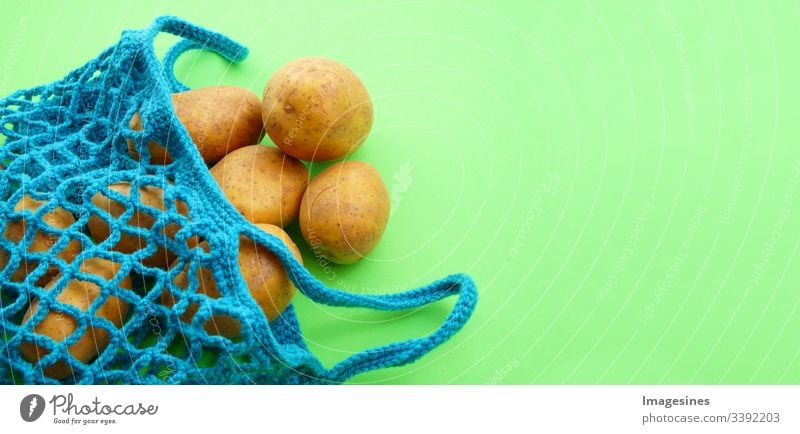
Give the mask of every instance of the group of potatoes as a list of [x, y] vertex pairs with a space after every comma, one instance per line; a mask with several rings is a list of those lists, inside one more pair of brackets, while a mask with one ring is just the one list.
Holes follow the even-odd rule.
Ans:
[[[301, 58], [285, 65], [269, 79], [261, 99], [246, 89], [229, 86], [208, 87], [172, 94], [174, 112], [185, 128], [226, 198], [250, 223], [282, 240], [301, 263], [300, 251], [282, 228], [298, 220], [302, 236], [319, 257], [340, 264], [354, 263], [370, 252], [380, 239], [388, 221], [390, 202], [388, 192], [376, 168], [362, 161], [335, 162], [311, 179], [309, 170], [302, 161], [323, 162], [347, 157], [363, 143], [373, 123], [372, 102], [363, 84], [350, 68], [326, 58]], [[238, 264], [251, 295], [270, 322], [279, 316], [290, 303], [296, 289], [275, 254], [243, 237], [240, 241]], [[109, 185], [110, 196], [99, 191], [92, 199], [93, 204], [117, 218], [125, 212], [124, 206], [112, 198], [115, 194], [129, 196], [135, 193], [141, 203], [155, 209], [176, 210], [188, 218], [189, 212], [185, 202], [165, 203], [162, 189], [145, 185], [134, 192], [128, 182]], [[108, 345], [108, 331], [100, 327], [90, 327], [68, 350], [78, 361], [89, 362]], [[69, 282], [56, 300], [85, 311], [100, 294], [99, 285], [78, 279]], [[51, 310], [33, 331], [60, 343], [78, 328], [74, 317]], [[128, 304], [113, 295], [95, 313], [120, 328], [127, 314]], [[205, 325], [206, 332], [234, 338], [240, 334], [241, 324], [233, 318], [216, 314]], [[89, 258], [80, 265], [80, 270], [110, 280], [116, 275], [120, 265], [101, 258]], [[179, 262], [171, 251], [162, 247], [141, 262], [145, 266], [169, 269]], [[221, 296], [209, 269], [197, 269], [198, 291], [214, 299]], [[75, 222], [74, 216], [60, 207], [44, 215], [45, 224], [64, 230]], [[87, 228], [95, 242], [103, 242], [111, 234], [107, 221], [93, 214]], [[169, 150], [157, 142], [146, 143], [150, 164], [169, 164], [172, 160]], [[145, 240], [124, 233], [113, 249], [129, 254], [144, 248]], [[33, 363], [46, 355], [48, 350], [27, 341], [20, 346], [21, 355]], [[73, 372], [69, 364], [60, 361], [45, 368], [45, 375], [62, 380]], [[25, 219], [9, 223], [3, 236], [17, 243], [25, 232]], [[28, 251], [49, 251], [56, 238], [38, 232]], [[127, 224], [150, 229], [156, 219], [145, 212], [135, 212]], [[81, 250], [79, 241], [71, 241], [57, 256], [70, 263]], [[36, 283], [50, 289], [58, 280], [58, 268], [53, 266]], [[15, 209], [34, 211], [45, 203], [26, 196]], [[188, 288], [188, 265], [172, 282], [177, 288]], [[36, 266], [30, 262], [13, 274], [12, 280], [20, 281]], [[160, 302], [169, 307], [176, 303], [175, 294], [165, 289]], [[131, 130], [142, 130], [142, 118], [136, 113], [130, 121]], [[181, 318], [189, 323], [199, 307], [191, 304]], [[162, 235], [173, 238], [180, 228], [173, 224], [162, 229]], [[38, 309], [38, 301], [33, 299], [22, 322], [27, 321]], [[128, 141], [129, 150], [134, 159], [143, 159], [133, 140]], [[277, 147], [259, 144], [265, 131]], [[189, 239], [188, 246], [208, 249], [207, 243]], [[0, 248], [0, 269], [6, 266], [9, 257]], [[130, 276], [120, 281], [120, 287], [131, 289]]]

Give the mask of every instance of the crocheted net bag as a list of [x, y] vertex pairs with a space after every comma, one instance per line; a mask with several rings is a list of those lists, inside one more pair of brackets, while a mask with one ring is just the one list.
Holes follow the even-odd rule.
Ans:
[[[49, 84], [18, 91], [0, 101], [0, 185], [0, 234], [5, 234], [9, 225], [24, 221], [25, 235], [17, 241], [0, 235], [0, 253], [5, 256], [5, 267], [0, 270], [0, 383], [159, 384], [163, 383], [274, 384], [340, 383], [361, 372], [413, 362], [455, 334], [473, 313], [478, 294], [472, 280], [464, 274], [452, 275], [423, 287], [388, 295], [360, 295], [329, 288], [313, 277], [293, 256], [281, 241], [250, 224], [226, 201], [171, 107], [170, 93], [188, 89], [175, 78], [172, 69], [178, 56], [190, 49], [209, 49], [235, 63], [247, 57], [247, 49], [226, 37], [173, 17], [159, 17], [148, 29], [123, 32], [120, 41], [62, 79]], [[331, 305], [390, 310], [416, 308], [449, 296], [457, 296], [452, 310], [440, 327], [431, 334], [359, 352], [328, 369], [306, 348], [292, 305], [275, 321], [268, 322], [242, 280], [236, 259], [241, 235], [268, 249], [280, 259], [298, 290], [315, 302]], [[100, 294], [84, 312], [55, 298], [72, 278], [99, 284]], [[91, 328], [107, 330], [110, 342], [94, 359], [82, 364], [67, 349]], [[75, 318], [76, 330], [60, 342], [32, 331], [51, 311]], [[206, 332], [202, 325], [213, 315], [228, 315], [241, 321], [241, 336], [233, 340]], [[113, 295], [131, 306], [121, 328], [94, 313]], [[118, 273], [109, 280], [81, 272], [79, 263], [95, 256], [120, 264]], [[177, 257], [180, 265], [167, 270], [142, 265], [142, 261], [161, 247], [171, 250]], [[195, 270], [202, 266], [212, 272], [221, 296], [213, 299], [199, 292]], [[166, 211], [148, 207], [138, 199], [138, 187], [163, 188]], [[153, 141], [167, 146], [174, 162], [166, 165], [150, 165], [146, 144]], [[154, 52], [153, 40], [160, 31], [181, 37], [160, 63]], [[126, 211], [117, 219], [90, 201], [98, 191], [123, 205]], [[86, 228], [91, 215], [103, 219], [110, 226], [110, 237], [95, 243]], [[63, 229], [48, 225], [44, 216], [59, 207], [74, 215], [75, 223]], [[128, 255], [111, 249], [123, 234], [143, 238], [142, 248]], [[44, 375], [44, 368], [60, 360], [72, 366], [73, 375], [59, 381]], [[26, 343], [36, 343], [46, 354], [35, 364], [24, 359], [19, 348]], [[126, 224], [135, 211], [153, 216], [153, 228], [145, 229]], [[58, 255], [73, 240], [80, 242], [81, 252], [69, 263]], [[53, 244], [46, 252], [28, 248], [37, 234], [46, 235]], [[44, 203], [35, 211], [14, 209], [25, 195]], [[46, 289], [37, 280], [56, 267], [59, 274], [55, 284]], [[189, 287], [177, 288], [173, 281], [177, 273], [188, 266]], [[130, 182], [130, 197], [109, 190], [109, 184]], [[168, 308], [159, 301], [163, 290], [171, 291], [179, 302]], [[179, 319], [191, 303], [200, 306], [190, 324]], [[131, 130], [128, 120], [138, 111], [145, 127], [140, 131]], [[138, 161], [130, 156], [126, 139], [132, 140], [141, 156]], [[160, 234], [168, 225], [181, 227], [173, 239]], [[209, 248], [190, 247], [193, 236], [208, 242]], [[119, 287], [126, 275], [134, 278], [133, 290]], [[12, 279], [13, 272], [21, 267], [27, 268], [27, 278]], [[175, 201], [183, 201], [189, 208], [188, 216], [176, 210]], [[39, 308], [26, 320], [24, 316], [33, 300], [38, 302]]]

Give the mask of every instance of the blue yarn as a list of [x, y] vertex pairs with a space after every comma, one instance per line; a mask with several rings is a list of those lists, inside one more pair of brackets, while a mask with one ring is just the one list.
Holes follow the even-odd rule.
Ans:
[[[472, 279], [463, 274], [454, 274], [417, 289], [390, 295], [360, 295], [329, 288], [312, 276], [277, 238], [251, 225], [227, 202], [172, 109], [170, 93], [189, 89], [173, 76], [174, 61], [188, 49], [212, 50], [234, 63], [245, 59], [248, 49], [224, 36], [171, 16], [158, 17], [148, 29], [124, 32], [119, 42], [57, 82], [16, 92], [0, 101], [0, 131], [6, 140], [0, 151], [0, 235], [13, 222], [26, 221], [25, 236], [17, 243], [0, 236], [0, 249], [8, 255], [7, 265], [0, 272], [0, 329], [5, 337], [0, 343], [0, 384], [20, 383], [137, 384], [251, 384], [302, 384], [339, 383], [362, 372], [413, 362], [454, 335], [464, 325], [476, 307], [477, 291]], [[390, 311], [414, 308], [457, 294], [455, 305], [443, 324], [433, 334], [359, 352], [328, 369], [306, 347], [292, 306], [270, 324], [252, 298], [239, 272], [237, 259], [240, 236], [249, 238], [276, 254], [299, 290], [315, 302], [334, 306], [359, 307]], [[110, 343], [95, 359], [83, 364], [66, 350], [91, 326], [109, 331]], [[100, 295], [85, 312], [56, 300], [56, 295], [75, 277], [100, 285]], [[76, 331], [60, 343], [33, 332], [33, 327], [54, 309], [76, 318]], [[242, 321], [241, 337], [234, 340], [206, 333], [202, 326], [211, 315], [226, 314]], [[112, 295], [130, 304], [128, 315], [121, 329], [94, 313]], [[94, 256], [120, 263], [120, 272], [110, 280], [80, 272], [79, 264]], [[165, 246], [179, 257], [179, 265], [168, 270], [144, 266], [141, 260], [153, 254], [158, 246]], [[212, 271], [222, 297], [212, 299], [197, 291], [196, 269], [201, 266]], [[137, 190], [147, 185], [164, 189], [165, 212], [141, 204]], [[182, 37], [160, 63], [154, 52], [152, 41], [160, 31]], [[85, 230], [90, 216], [100, 216], [110, 226], [111, 237], [96, 244]], [[77, 221], [66, 229], [51, 228], [42, 217], [60, 206], [71, 213]], [[166, 145], [174, 161], [169, 165], [150, 165], [146, 143], [152, 141]], [[111, 249], [122, 234], [137, 235], [147, 242], [144, 248], [128, 255]], [[116, 219], [90, 201], [98, 191], [123, 205], [127, 211]], [[43, 375], [43, 368], [58, 360], [70, 362], [75, 376], [59, 381]], [[29, 363], [20, 353], [20, 343], [33, 342], [50, 352], [37, 363]], [[37, 231], [57, 240], [48, 252], [27, 251]], [[145, 229], [125, 224], [135, 212], [146, 212], [155, 218], [154, 227]], [[15, 212], [15, 205], [26, 195], [47, 202], [35, 211]], [[83, 250], [69, 263], [56, 255], [72, 240], [79, 240]], [[36, 283], [53, 266], [62, 274], [53, 288], [46, 290]], [[171, 281], [188, 265], [189, 288], [177, 288]], [[125, 181], [132, 185], [130, 197], [114, 192], [107, 185]], [[168, 308], [159, 301], [164, 288], [176, 294], [177, 304]], [[200, 304], [190, 324], [179, 318], [190, 304]], [[196, 236], [208, 242], [211, 249], [190, 248], [186, 241]], [[119, 287], [123, 277], [133, 275], [141, 283], [130, 290]], [[22, 282], [11, 281], [13, 271], [29, 265], [28, 277]], [[171, 223], [182, 228], [173, 239], [162, 236], [160, 231]], [[32, 299], [40, 302], [37, 312], [26, 322], [22, 319]], [[127, 122], [138, 111], [145, 128], [133, 131]], [[131, 139], [142, 157], [138, 160], [129, 156], [126, 139]], [[189, 216], [183, 216], [175, 207], [175, 199], [188, 204]], [[174, 341], [181, 342], [184, 348], [176, 351]]]

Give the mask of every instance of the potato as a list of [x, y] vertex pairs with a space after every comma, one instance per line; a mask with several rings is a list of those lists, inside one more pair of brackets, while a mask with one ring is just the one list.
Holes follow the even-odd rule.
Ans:
[[390, 210], [390, 200], [388, 192], [377, 170], [367, 163], [356, 161], [345, 161], [330, 166], [311, 180], [301, 203], [299, 221], [302, 234], [316, 255], [324, 257], [337, 264], [348, 264], [356, 262], [369, 253], [379, 241], [387, 224]]
[[[172, 94], [172, 102], [176, 115], [186, 129], [193, 142], [199, 150], [206, 164], [213, 164], [230, 152], [244, 146], [259, 143], [264, 133], [261, 119], [261, 102], [256, 95], [246, 89], [232, 86], [215, 86], [190, 90], [183, 92]], [[167, 164], [173, 160], [165, 147], [151, 141], [147, 146], [151, 155], [150, 164]], [[137, 112], [129, 122], [132, 130], [142, 130], [142, 119]], [[128, 140], [129, 151], [138, 160], [139, 156], [132, 140]]]
[[263, 94], [263, 122], [267, 133], [275, 144], [288, 154], [299, 159], [311, 161], [326, 161], [336, 159], [354, 152], [362, 143], [370, 131], [373, 121], [373, 109], [370, 97], [361, 81], [350, 69], [340, 63], [324, 58], [308, 57], [293, 61], [284, 66], [269, 79]]
[[[146, 186], [139, 189], [139, 197], [142, 204], [160, 210], [166, 210], [163, 198], [163, 190], [157, 187]], [[151, 267], [168, 268], [174, 259], [176, 255], [162, 245], [157, 248], [154, 254], [142, 260], [142, 264]], [[114, 250], [125, 253], [132, 253], [147, 246], [146, 240], [140, 237], [129, 234], [122, 233], [119, 242], [114, 246]], [[120, 217], [125, 211], [125, 207], [120, 203], [111, 199], [100, 192], [93, 196], [92, 201], [94, 205], [108, 212], [114, 217]], [[95, 242], [100, 243], [109, 237], [110, 229], [106, 221], [101, 217], [94, 215], [88, 220], [88, 229]], [[151, 228], [156, 219], [148, 213], [141, 211], [136, 211], [128, 221], [127, 225], [143, 228]], [[131, 188], [130, 183], [119, 183], [108, 186], [109, 188], [126, 196], [130, 196]], [[169, 224], [161, 231], [164, 237], [174, 238], [180, 227], [175, 224]], [[183, 216], [188, 216], [188, 207], [181, 201], [176, 201], [176, 208]], [[193, 247], [196, 240], [191, 237], [187, 243], [189, 247]]]
[[[105, 328], [89, 326], [81, 337], [68, 348], [69, 353], [82, 362], [87, 363], [105, 349], [109, 342], [109, 333]], [[61, 311], [50, 310], [41, 321], [33, 327], [34, 333], [48, 337], [57, 342], [61, 342], [68, 338], [77, 328], [76, 318]], [[75, 279], [68, 282], [62, 292], [55, 297], [59, 302], [77, 307], [80, 311], [86, 311], [100, 294], [101, 288], [96, 283]], [[117, 327], [121, 326], [127, 314], [128, 304], [115, 296], [109, 296], [105, 302], [97, 308], [94, 316], [104, 318], [110, 321]], [[88, 258], [81, 265], [81, 272], [98, 276], [111, 281], [121, 268], [119, 264], [100, 258]], [[48, 350], [32, 342], [23, 342], [20, 346], [21, 355], [31, 363], [35, 363], [48, 354]], [[62, 379], [73, 374], [72, 366], [63, 359], [44, 368], [44, 374], [55, 379]], [[23, 319], [23, 325], [38, 311], [39, 301], [33, 300]], [[119, 283], [122, 288], [131, 289], [131, 278], [127, 276]], [[47, 285], [46, 290], [54, 287], [58, 279], [55, 279]]]
[[[75, 218], [70, 212], [60, 207], [58, 207], [42, 216], [44, 223], [54, 228], [65, 229], [75, 223]], [[37, 231], [28, 247], [27, 252], [45, 252], [50, 251], [54, 244], [58, 241], [58, 237], [41, 231]], [[26, 231], [26, 218], [15, 221], [8, 221], [4, 234], [5, 238], [15, 243], [21, 241]], [[38, 262], [34, 260], [27, 261], [23, 259], [19, 267], [11, 274], [10, 279], [16, 282], [21, 282], [38, 266]], [[58, 257], [68, 263], [72, 262], [81, 249], [81, 243], [76, 240], [71, 240], [64, 249], [58, 252]], [[24, 210], [34, 212], [46, 203], [26, 195], [15, 205], [15, 211], [20, 212]], [[36, 285], [43, 286], [49, 282], [59, 271], [58, 267], [51, 263], [47, 271], [37, 280]], [[10, 259], [8, 253], [0, 248], [0, 269], [4, 268]]]
[[[241, 236], [238, 258], [238, 264], [244, 280], [252, 296], [269, 321], [275, 320], [289, 306], [296, 289], [279, 259], [265, 247], [258, 246], [250, 239]], [[214, 315], [204, 325], [204, 329], [210, 334], [217, 334], [232, 339], [240, 335], [240, 323], [237, 319], [224, 315]], [[197, 273], [199, 284], [197, 291], [211, 298], [220, 298], [220, 293], [210, 270], [200, 267]], [[297, 259], [302, 263], [302, 257], [297, 247], [285, 232], [276, 226], [263, 224], [255, 225], [264, 231], [276, 236], [284, 242]], [[189, 286], [185, 269], [173, 279], [174, 285], [185, 290]], [[181, 318], [184, 322], [190, 323], [198, 309], [197, 303], [188, 306]], [[176, 302], [173, 294], [166, 288], [161, 297], [162, 303], [171, 308]], [[198, 246], [208, 249], [208, 242], [202, 242]]]
[[229, 154], [209, 171], [219, 185], [227, 198], [246, 219], [253, 223], [271, 224], [284, 227], [293, 222], [297, 217], [302, 196], [308, 184], [309, 173], [306, 167], [299, 161], [286, 155], [276, 148], [261, 145], [245, 146]]

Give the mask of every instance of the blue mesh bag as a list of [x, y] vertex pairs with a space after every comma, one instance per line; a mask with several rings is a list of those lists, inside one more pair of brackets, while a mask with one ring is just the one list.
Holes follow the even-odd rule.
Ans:
[[[172, 73], [176, 58], [188, 50], [207, 49], [235, 63], [244, 59], [248, 49], [224, 36], [173, 17], [159, 17], [148, 29], [123, 32], [119, 42], [56, 82], [16, 92], [0, 101], [0, 240], [0, 383], [133, 384], [303, 384], [340, 383], [361, 372], [411, 363], [454, 335], [472, 315], [477, 299], [476, 287], [468, 276], [458, 273], [413, 290], [387, 295], [354, 294], [326, 287], [303, 267], [280, 240], [249, 223], [227, 202], [172, 108], [170, 93], [188, 89]], [[365, 350], [327, 368], [306, 348], [292, 305], [269, 323], [242, 280], [237, 257], [240, 241], [244, 239], [270, 251], [280, 260], [297, 289], [316, 303], [392, 311], [415, 308], [455, 295], [452, 310], [438, 329], [428, 335]], [[242, 332], [234, 339], [207, 332], [203, 325], [217, 314], [239, 319]], [[211, 272], [221, 296], [213, 298], [198, 290], [196, 272], [201, 266]], [[36, 330], [45, 320], [67, 321], [73, 329], [70, 335], [53, 338]], [[173, 159], [169, 165], [151, 165], [146, 144], [152, 141], [165, 145]], [[161, 31], [180, 37], [160, 62], [153, 49], [153, 40]], [[92, 203], [92, 197], [100, 192], [125, 208], [118, 218]], [[146, 259], [166, 249], [176, 257], [177, 267], [150, 267]], [[154, 208], [141, 199], [140, 188], [163, 191], [164, 209]], [[100, 312], [114, 301], [129, 306], [119, 325]], [[90, 218], [99, 219], [108, 227], [109, 237], [94, 241], [87, 228]], [[95, 354], [82, 360], [70, 350], [88, 337], [94, 341]], [[140, 249], [126, 254], [113, 249], [122, 236], [141, 240]], [[87, 271], [84, 265], [93, 261], [115, 264], [107, 274]], [[144, 227], [128, 224], [134, 213], [150, 216], [153, 225]], [[58, 365], [72, 367], [65, 378], [53, 378], [47, 370]], [[180, 270], [188, 270], [188, 285], [179, 288], [174, 281]], [[64, 293], [75, 290], [77, 281], [80, 302], [65, 303]], [[137, 111], [145, 128], [133, 130], [128, 122]], [[39, 360], [29, 360], [21, 348], [38, 347]], [[108, 188], [114, 183], [130, 183], [129, 195]], [[166, 290], [178, 301], [169, 307], [160, 301]], [[54, 224], [53, 215], [72, 214], [67, 224]], [[191, 304], [197, 311], [189, 321], [181, 318]], [[142, 158], [132, 158], [127, 141], [133, 143]], [[171, 237], [164, 235], [168, 227], [178, 228]], [[207, 248], [200, 248], [193, 240], [207, 241]], [[77, 245], [73, 255], [62, 254]]]

